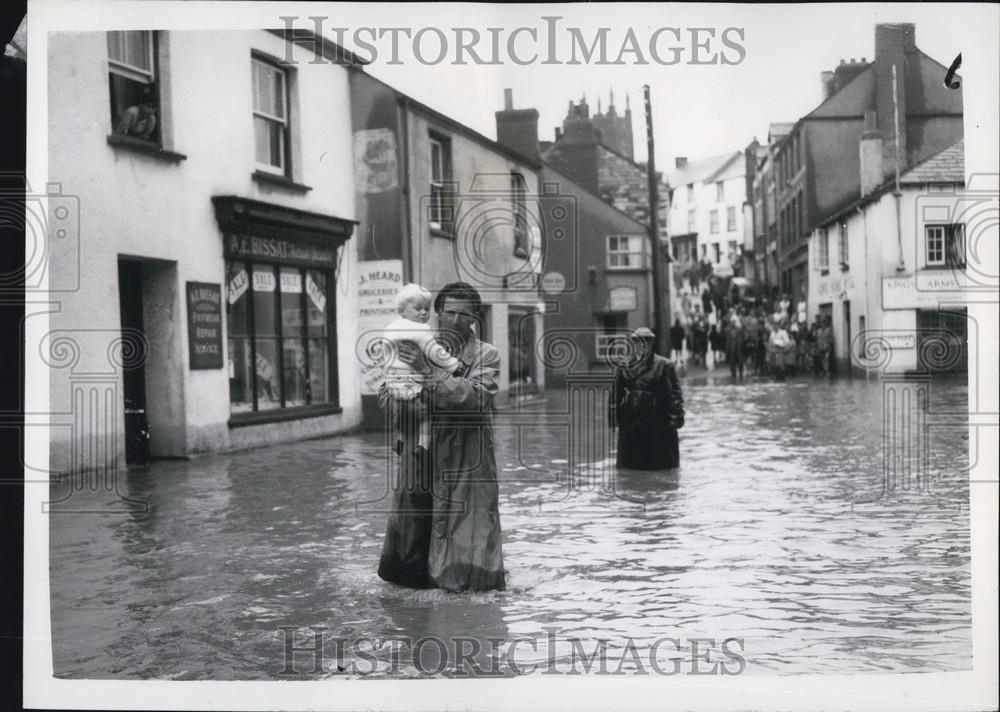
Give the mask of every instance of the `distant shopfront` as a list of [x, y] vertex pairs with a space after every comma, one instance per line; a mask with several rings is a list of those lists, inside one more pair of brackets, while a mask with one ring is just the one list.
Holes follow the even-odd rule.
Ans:
[[340, 411], [338, 370], [336, 305], [339, 249], [351, 236], [354, 222], [235, 197], [217, 197], [213, 199], [224, 243], [226, 270], [226, 294], [230, 427], [317, 416]]

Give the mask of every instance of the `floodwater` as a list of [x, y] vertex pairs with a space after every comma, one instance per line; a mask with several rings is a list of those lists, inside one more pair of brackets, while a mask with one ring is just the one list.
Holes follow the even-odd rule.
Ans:
[[[74, 678], [246, 679], [448, 676], [471, 670], [505, 675], [584, 671], [583, 660], [605, 646], [590, 672], [681, 674], [865, 673], [945, 671], [971, 668], [971, 600], [966, 428], [932, 427], [916, 448], [884, 438], [883, 387], [879, 382], [797, 380], [734, 385], [722, 378], [686, 382], [687, 424], [681, 432], [682, 467], [676, 472], [616, 472], [608, 464], [599, 415], [568, 415], [567, 403], [587, 402], [558, 393], [497, 418], [497, 452], [508, 591], [471, 594], [411, 590], [384, 583], [375, 574], [385, 525], [385, 435], [350, 435], [186, 461], [163, 462], [119, 476], [120, 494], [149, 503], [148, 511], [123, 511], [120, 496], [105, 489], [75, 493], [51, 513], [51, 600], [55, 675]], [[909, 401], [929, 425], [942, 413], [967, 411], [965, 382], [934, 381], [926, 401]], [[286, 658], [287, 647], [321, 649]], [[52, 486], [54, 500], [67, 493], [66, 484]]]

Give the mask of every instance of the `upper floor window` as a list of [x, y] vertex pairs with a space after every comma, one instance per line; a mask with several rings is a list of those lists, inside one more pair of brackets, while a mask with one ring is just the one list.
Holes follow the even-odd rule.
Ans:
[[727, 231], [731, 232], [736, 230], [737, 226], [736, 221], [736, 208], [733, 206], [729, 206], [727, 209]]
[[720, 243], [715, 242], [717, 243], [713, 243], [714, 256], [714, 260], [716, 264], [721, 264], [721, 247]]
[[645, 255], [648, 244], [642, 236], [608, 236], [607, 241], [607, 268], [640, 268], [645, 266]]
[[717, 202], [721, 202], [725, 200], [724, 182], [720, 181], [715, 183], [716, 191], [716, 198]]
[[153, 31], [112, 31], [107, 33], [110, 105], [113, 133], [127, 136], [157, 144], [161, 142], [159, 96], [156, 63], [156, 37]]
[[710, 234], [719, 234], [719, 215], [718, 210], [710, 210]]
[[927, 267], [942, 266], [964, 269], [966, 265], [965, 254], [965, 229], [964, 224], [953, 224], [931, 225], [925, 226], [925, 247], [926, 263]]
[[253, 113], [256, 163], [263, 169], [288, 176], [290, 172], [289, 160], [288, 107], [287, 75], [285, 71], [270, 63], [254, 58], [252, 62], [253, 94]]
[[452, 207], [448, 198], [451, 179], [451, 150], [450, 141], [437, 135], [430, 135], [430, 188], [429, 223], [432, 230], [451, 235], [453, 221]]
[[838, 227], [838, 247], [840, 264], [843, 269], [846, 269], [849, 264], [849, 250], [848, 231], [846, 223], [840, 223]]
[[829, 270], [829, 244], [827, 228], [819, 228], [817, 239], [817, 268], [823, 271]]
[[529, 255], [531, 246], [527, 212], [525, 179], [521, 173], [511, 172], [510, 177], [513, 228], [515, 241], [514, 254], [519, 257], [526, 259]]
[[686, 187], [686, 195], [688, 203], [693, 203], [695, 199], [694, 187], [693, 183], [689, 183]]
[[687, 232], [692, 233], [696, 232], [696, 209], [689, 209], [687, 216]]

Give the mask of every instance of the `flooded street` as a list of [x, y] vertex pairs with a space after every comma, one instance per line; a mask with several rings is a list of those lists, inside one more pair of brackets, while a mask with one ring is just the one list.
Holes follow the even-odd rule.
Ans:
[[[62, 506], [91, 512], [51, 514], [51, 598], [55, 675], [78, 678], [281, 679], [289, 626], [296, 648], [311, 646], [307, 628], [321, 629], [328, 648], [317, 670], [311, 654], [297, 654], [295, 669], [304, 679], [343, 676], [337, 668], [361, 657], [376, 675], [418, 675], [406, 651], [393, 657], [393, 646], [335, 657], [334, 639], [470, 638], [495, 648], [483, 653], [504, 674], [528, 673], [547, 660], [570, 661], [574, 638], [588, 653], [603, 638], [613, 671], [630, 644], [648, 669], [651, 655], [667, 670], [673, 658], [691, 670], [692, 638], [715, 639], [707, 658], [725, 661], [721, 641], [737, 637], [747, 674], [919, 672], [967, 669], [971, 666], [971, 603], [966, 428], [931, 428], [926, 457], [915, 447], [909, 458], [922, 458], [924, 488], [899, 476], [884, 486], [883, 387], [879, 382], [794, 380], [733, 385], [724, 378], [685, 382], [688, 421], [682, 432], [680, 473], [613, 473], [603, 462], [583, 464], [571, 472], [573, 427], [567, 426], [565, 393], [550, 393], [544, 402], [498, 417], [496, 450], [508, 591], [466, 595], [402, 589], [375, 576], [385, 524], [385, 434], [359, 434], [185, 461], [161, 462], [123, 476], [122, 492], [150, 503], [149, 512], [108, 513], [121, 504], [116, 494], [103, 491], [76, 494]], [[962, 381], [935, 381], [930, 387], [930, 410], [966, 411], [968, 392]], [[600, 444], [591, 437], [579, 449], [600, 454]]]

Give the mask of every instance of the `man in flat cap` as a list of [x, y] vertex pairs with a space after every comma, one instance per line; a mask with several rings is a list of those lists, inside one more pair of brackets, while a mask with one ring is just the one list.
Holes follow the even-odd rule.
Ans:
[[681, 389], [673, 364], [666, 358], [654, 353], [655, 335], [648, 327], [640, 327], [633, 332], [629, 338], [630, 347], [624, 361], [616, 370], [615, 386], [609, 404], [609, 422], [612, 429], [618, 428], [617, 451], [617, 467], [644, 470], [665, 470], [679, 467], [679, 450], [678, 429], [684, 425], [684, 403]]

